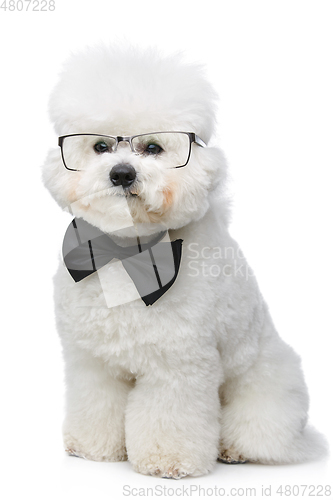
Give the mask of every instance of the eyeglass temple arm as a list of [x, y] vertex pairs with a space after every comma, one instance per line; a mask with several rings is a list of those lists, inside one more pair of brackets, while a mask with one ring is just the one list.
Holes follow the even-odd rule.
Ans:
[[194, 139], [193, 139], [195, 143], [202, 147], [206, 147], [206, 143], [195, 134], [194, 135]]

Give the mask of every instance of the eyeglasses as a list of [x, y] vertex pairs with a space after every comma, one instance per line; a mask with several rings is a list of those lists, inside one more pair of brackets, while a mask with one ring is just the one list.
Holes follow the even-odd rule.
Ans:
[[111, 154], [116, 152], [121, 142], [127, 142], [134, 154], [146, 157], [155, 162], [163, 168], [180, 168], [186, 166], [189, 161], [191, 153], [192, 143], [194, 143], [201, 147], [207, 146], [195, 133], [189, 132], [169, 131], [167, 132], [156, 132], [131, 136], [111, 136], [95, 134], [73, 134], [62, 136], [58, 138], [58, 144], [61, 148], [62, 159], [66, 169], [74, 171], [79, 171], [97, 167], [101, 164], [105, 164]]

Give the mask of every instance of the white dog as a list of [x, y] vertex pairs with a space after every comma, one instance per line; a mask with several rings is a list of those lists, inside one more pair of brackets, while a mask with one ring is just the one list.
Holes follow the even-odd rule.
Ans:
[[[69, 58], [51, 98], [50, 113], [62, 146], [50, 150], [42, 172], [45, 184], [60, 206], [71, 211], [75, 218], [64, 239], [64, 259], [55, 278], [56, 317], [65, 360], [67, 389], [64, 443], [69, 454], [100, 461], [130, 460], [135, 470], [141, 473], [173, 478], [202, 475], [212, 470], [217, 459], [230, 463], [249, 461], [270, 464], [299, 462], [324, 456], [326, 445], [320, 434], [307, 426], [308, 397], [298, 355], [278, 336], [256, 282], [237, 244], [228, 234], [228, 200], [225, 194], [226, 164], [222, 151], [208, 144], [214, 128], [215, 94], [199, 66], [183, 63], [180, 56], [160, 56], [152, 50], [118, 49], [98, 46]], [[108, 239], [112, 248], [108, 258], [102, 247]]]

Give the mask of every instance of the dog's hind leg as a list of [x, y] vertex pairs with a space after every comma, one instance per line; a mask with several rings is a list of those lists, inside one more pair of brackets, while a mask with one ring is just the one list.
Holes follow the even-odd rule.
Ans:
[[324, 438], [314, 430], [307, 426], [308, 396], [300, 365], [300, 360], [293, 350], [276, 335], [267, 335], [262, 338], [259, 355], [254, 365], [243, 374], [226, 381], [220, 388], [221, 412], [221, 435], [219, 457], [223, 462], [225, 457], [229, 457], [230, 461], [249, 461], [269, 464], [280, 463], [294, 463], [319, 458], [325, 455], [326, 444]]

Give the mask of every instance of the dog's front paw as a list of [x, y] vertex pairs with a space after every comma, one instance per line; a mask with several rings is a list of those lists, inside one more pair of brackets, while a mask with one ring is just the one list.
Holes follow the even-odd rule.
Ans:
[[181, 460], [175, 457], [162, 456], [152, 456], [140, 462], [131, 462], [135, 471], [146, 475], [150, 475], [163, 478], [176, 479], [180, 479], [186, 476], [198, 476], [203, 475], [209, 472], [209, 470], [197, 464], [191, 463], [191, 460]]
[[65, 435], [64, 438], [65, 450], [68, 455], [77, 457], [89, 460], [98, 461], [114, 462], [119, 461], [127, 461], [127, 454], [125, 446], [112, 447], [107, 443], [98, 446], [94, 443], [84, 443], [80, 442], [76, 439], [69, 435]]
[[222, 444], [219, 452], [218, 457], [217, 456], [218, 461], [229, 464], [242, 464], [248, 462], [248, 459], [247, 459], [241, 454], [236, 451], [233, 447], [229, 447], [228, 449], [224, 448]]

